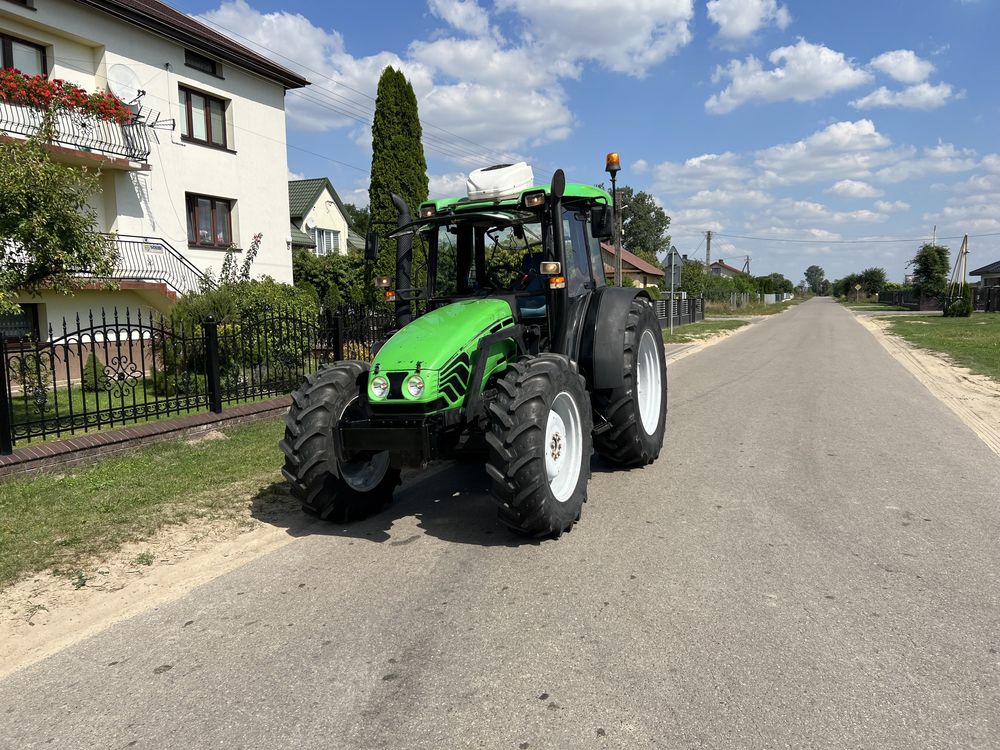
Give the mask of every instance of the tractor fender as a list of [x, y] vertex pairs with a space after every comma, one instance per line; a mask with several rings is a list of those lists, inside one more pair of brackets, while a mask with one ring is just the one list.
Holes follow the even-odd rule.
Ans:
[[591, 389], [608, 389], [622, 386], [624, 382], [624, 350], [625, 330], [629, 311], [634, 300], [638, 297], [651, 300], [645, 290], [629, 287], [604, 287], [595, 291], [589, 306], [580, 347], [580, 360]]

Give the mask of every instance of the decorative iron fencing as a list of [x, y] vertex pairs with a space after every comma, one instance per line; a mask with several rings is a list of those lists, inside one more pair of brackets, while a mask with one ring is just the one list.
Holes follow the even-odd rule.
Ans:
[[105, 236], [111, 237], [115, 243], [117, 254], [112, 277], [118, 280], [130, 280], [160, 282], [176, 293], [183, 294], [199, 291], [208, 281], [205, 274], [187, 258], [161, 238], [155, 238], [117, 234]]
[[666, 328], [670, 325], [668, 306], [672, 308], [673, 322], [674, 327], [704, 320], [705, 300], [701, 298], [673, 299], [673, 305], [670, 305], [670, 300], [654, 300], [654, 308], [659, 319], [661, 327]]
[[[53, 140], [57, 144], [71, 147], [87, 152], [94, 152], [121, 157], [138, 162], [145, 162], [150, 153], [150, 144], [145, 123], [137, 118], [125, 125], [105, 120], [77, 111], [57, 111], [56, 116], [56, 134]], [[44, 110], [0, 100], [0, 131], [31, 137], [39, 130], [44, 116]]]
[[32, 343], [0, 342], [0, 454], [10, 454], [16, 445], [203, 411], [220, 412], [227, 406], [286, 394], [297, 388], [306, 375], [333, 361], [344, 359], [370, 359], [378, 342], [384, 339], [393, 324], [390, 312], [355, 308], [322, 314], [317, 318], [306, 318], [285, 310], [235, 322], [208, 320], [200, 324], [184, 326], [135, 310], [91, 312], [85, 319], [63, 320], [59, 329], [49, 326], [47, 341]]

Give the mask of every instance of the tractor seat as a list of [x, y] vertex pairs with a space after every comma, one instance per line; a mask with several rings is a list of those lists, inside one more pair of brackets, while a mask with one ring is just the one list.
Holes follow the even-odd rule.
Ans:
[[526, 254], [522, 260], [522, 272], [529, 277], [522, 291], [543, 293], [517, 298], [518, 314], [520, 318], [527, 318], [544, 317], [546, 313], [546, 297], [544, 293], [544, 280], [540, 272], [540, 266], [542, 258], [542, 253], [536, 254]]

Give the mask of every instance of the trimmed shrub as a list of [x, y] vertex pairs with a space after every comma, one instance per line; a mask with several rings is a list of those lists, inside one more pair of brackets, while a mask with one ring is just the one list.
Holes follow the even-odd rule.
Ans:
[[105, 367], [104, 363], [92, 351], [87, 358], [81, 378], [81, 386], [83, 391], [88, 392], [96, 392], [104, 390], [102, 383]]
[[971, 286], [965, 285], [961, 296], [951, 299], [945, 304], [943, 312], [943, 317], [971, 317], [973, 310]]

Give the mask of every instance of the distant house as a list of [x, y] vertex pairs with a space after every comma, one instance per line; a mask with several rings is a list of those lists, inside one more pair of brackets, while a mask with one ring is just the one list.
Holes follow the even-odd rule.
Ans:
[[290, 221], [289, 243], [292, 250], [307, 249], [320, 256], [334, 254], [347, 255], [348, 248], [363, 249], [364, 239], [350, 230], [344, 205], [329, 179], [321, 178], [288, 181], [288, 190]]
[[709, 272], [715, 276], [726, 277], [733, 277], [741, 275], [743, 273], [741, 270], [727, 264], [721, 259], [711, 263], [709, 267]]
[[977, 276], [981, 277], [980, 285], [984, 287], [996, 286], [1000, 286], [1000, 260], [969, 272], [971, 276]]
[[[622, 277], [630, 278], [638, 287], [658, 286], [659, 282], [665, 275], [663, 269], [651, 264], [640, 257], [622, 248]], [[615, 266], [615, 246], [607, 243], [601, 243], [602, 254], [605, 265], [605, 275], [609, 280], [614, 278]]]
[[[57, 117], [58, 132], [49, 150], [54, 160], [100, 173], [100, 191], [88, 201], [96, 214], [97, 231], [112, 236], [119, 256], [112, 277], [118, 288], [112, 291], [97, 281], [72, 297], [48, 292], [21, 295], [19, 313], [0, 316], [0, 334], [9, 339], [44, 338], [49, 323], [58, 331], [62, 322], [101, 308], [167, 311], [178, 297], [198, 289], [202, 272], [220, 268], [231, 245], [242, 251], [259, 232], [263, 237], [253, 271], [291, 282], [292, 272], [286, 237], [287, 168], [285, 110], [285, 92], [308, 85], [306, 79], [241, 45], [186, 14], [156, 0], [14, 0], [0, 3], [0, 67], [41, 82], [67, 81], [89, 93], [112, 92], [129, 108], [123, 119], [109, 119], [106, 113], [63, 110]], [[33, 102], [8, 96], [0, 98], [0, 138], [15, 140], [26, 138], [37, 132], [41, 117]]]

